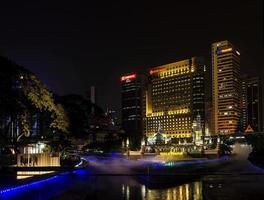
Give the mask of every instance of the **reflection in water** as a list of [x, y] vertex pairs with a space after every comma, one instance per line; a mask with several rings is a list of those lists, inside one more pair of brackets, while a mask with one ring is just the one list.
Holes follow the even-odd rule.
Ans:
[[141, 197], [143, 198], [141, 199], [152, 200], [156, 199], [176, 200], [197, 200], [202, 199], [202, 186], [201, 182], [195, 182], [193, 183], [186, 184], [179, 186], [178, 186], [171, 188], [165, 189], [147, 190], [146, 193], [146, 198]]
[[36, 175], [42, 175], [52, 173], [55, 171], [17, 171], [17, 177], [16, 175], [17, 180], [22, 179], [30, 178]]
[[[164, 189], [165, 188], [159, 189], [149, 189], [144, 185], [140, 184], [141, 192], [141, 198], [139, 199], [146, 200], [201, 200], [202, 198], [202, 183], [200, 182], [194, 182], [192, 183], [184, 184], [182, 185]], [[134, 191], [135, 193], [136, 185], [133, 184], [131, 185], [122, 184], [122, 193], [123, 199], [128, 200], [132, 199], [131, 198], [130, 193], [130, 189]]]
[[150, 189], [144, 185], [138, 182], [136, 177], [130, 176], [90, 176], [91, 172], [88, 170], [78, 170], [74, 172], [58, 175], [46, 180], [37, 182], [9, 191], [2, 193], [0, 191], [0, 199], [18, 199], [23, 200], [44, 199], [42, 200], [51, 199], [57, 200], [58, 199], [70, 200], [75, 199], [92, 199], [105, 200], [109, 199], [122, 200], [188, 200], [198, 200], [202, 199], [202, 182], [193, 182], [168, 188], [156, 189]]

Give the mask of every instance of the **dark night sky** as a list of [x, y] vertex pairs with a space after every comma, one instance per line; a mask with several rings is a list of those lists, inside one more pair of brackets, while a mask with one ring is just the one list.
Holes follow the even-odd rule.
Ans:
[[99, 3], [87, 1], [85, 5], [78, 0], [61, 3], [54, 1], [44, 1], [40, 3], [36, 1], [29, 3], [25, 1], [10, 1], [1, 2], [0, 11], [0, 55], [6, 56], [36, 73], [45, 84], [56, 93], [61, 94], [75, 93], [84, 94], [88, 87], [94, 84], [98, 90], [99, 105], [105, 108], [110, 107], [118, 110], [120, 102], [120, 74], [146, 69], [150, 67], [175, 61], [189, 56], [200, 55], [209, 59], [210, 43], [225, 39], [229, 40], [241, 50], [241, 59], [242, 71], [251, 75], [264, 74], [264, 68], [262, 59], [263, 53], [263, 9], [262, 0], [242, 1], [184, 1], [184, 3], [161, 3], [157, 4], [152, 1], [137, 4], [132, 1], [125, 1], [106, 3]]

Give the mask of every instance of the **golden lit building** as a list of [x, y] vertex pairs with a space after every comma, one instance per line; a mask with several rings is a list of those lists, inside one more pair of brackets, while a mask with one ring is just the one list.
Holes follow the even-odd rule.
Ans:
[[205, 100], [204, 85], [205, 66], [202, 58], [193, 57], [192, 58], [152, 68], [149, 72], [149, 81], [146, 93], [146, 112], [144, 128], [145, 135], [149, 137], [156, 133], [160, 127], [167, 137], [174, 138], [191, 138], [193, 131], [193, 123], [195, 118], [199, 114], [201, 118], [202, 127], [204, 128], [204, 104]]
[[220, 41], [212, 44], [212, 85], [213, 107], [213, 123], [212, 125], [213, 129], [212, 134], [232, 134], [236, 132], [239, 128], [240, 108], [241, 89], [240, 78], [240, 52], [228, 41]]

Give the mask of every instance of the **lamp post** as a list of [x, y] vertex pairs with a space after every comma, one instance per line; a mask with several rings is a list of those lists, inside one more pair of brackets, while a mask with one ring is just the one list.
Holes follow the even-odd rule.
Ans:
[[127, 153], [127, 157], [129, 160], [129, 138], [127, 138], [126, 143]]
[[145, 151], [145, 141], [144, 136], [141, 141], [141, 154], [144, 155]]

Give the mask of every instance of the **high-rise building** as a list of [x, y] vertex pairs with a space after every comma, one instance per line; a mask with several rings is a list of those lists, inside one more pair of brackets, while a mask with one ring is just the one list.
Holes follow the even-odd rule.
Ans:
[[258, 132], [263, 131], [263, 106], [262, 102], [263, 96], [262, 91], [263, 93], [263, 85], [262, 81], [260, 77], [252, 77], [248, 78], [244, 77], [242, 81], [242, 118], [243, 130], [244, 130], [249, 126], [254, 130], [252, 131]]
[[97, 102], [97, 95], [95, 86], [91, 86], [88, 91], [87, 94], [88, 101], [89, 99], [91, 103], [96, 104]]
[[192, 58], [152, 68], [149, 72], [149, 82], [146, 94], [146, 110], [144, 127], [146, 136], [151, 136], [156, 133], [160, 127], [167, 137], [177, 141], [180, 138], [192, 139], [193, 134], [193, 123], [199, 114], [200, 123], [203, 130], [204, 130], [205, 112], [205, 104], [204, 75], [206, 70], [203, 59], [196, 57], [192, 57]]
[[238, 131], [239, 126], [240, 122], [241, 107], [240, 103], [241, 93], [240, 68], [240, 53], [236, 47], [232, 45], [229, 41], [220, 41], [212, 44], [212, 81], [213, 113], [213, 121], [212, 125], [213, 129], [213, 134], [232, 134]]
[[241, 100], [241, 122], [240, 127], [241, 125], [240, 129], [241, 133], [242, 131], [243, 133], [248, 126], [247, 113], [247, 78], [244, 74], [241, 78], [241, 87], [242, 91]]
[[121, 110], [122, 118], [122, 127], [128, 136], [131, 149], [135, 149], [140, 148], [141, 140], [143, 136], [142, 125], [142, 115], [144, 111], [144, 107], [142, 102], [144, 93], [145, 77], [144, 75], [140, 74], [132, 73], [134, 74], [129, 74], [121, 77], [121, 88], [122, 86], [121, 96], [122, 112]]
[[206, 63], [206, 66], [209, 66], [206, 68], [205, 77], [205, 112], [205, 136], [210, 136], [212, 131], [212, 109], [213, 111], [212, 102], [212, 69], [208, 63]]

